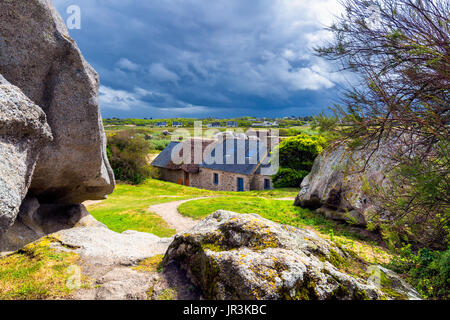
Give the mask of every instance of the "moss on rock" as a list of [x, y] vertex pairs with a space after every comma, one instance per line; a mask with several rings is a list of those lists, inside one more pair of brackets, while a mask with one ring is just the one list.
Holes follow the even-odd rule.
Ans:
[[[38, 241], [30, 244], [18, 251], [4, 258], [0, 259], [0, 299], [19, 299], [24, 300], [47, 299], [67, 299], [76, 288], [69, 284], [73, 284], [73, 280], [78, 281], [77, 285], [84, 287], [88, 285], [85, 277], [80, 274], [74, 274], [74, 270], [81, 270], [77, 264], [79, 257], [76, 253], [58, 251], [51, 246], [56, 240], [51, 237], [46, 237]], [[76, 279], [72, 279], [75, 275]]]

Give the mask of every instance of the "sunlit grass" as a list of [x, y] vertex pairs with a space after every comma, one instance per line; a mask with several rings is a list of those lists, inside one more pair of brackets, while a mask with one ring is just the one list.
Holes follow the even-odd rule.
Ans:
[[[70, 267], [75, 266], [80, 256], [73, 253], [62, 252], [58, 252], [49, 246], [51, 242], [50, 238], [45, 238], [39, 242], [31, 244], [27, 246], [13, 255], [0, 259], [0, 300], [26, 300], [57, 299], [68, 298], [72, 291], [67, 285], [67, 280], [74, 274], [70, 271]], [[87, 286], [87, 279], [80, 279], [82, 286]]]
[[284, 201], [272, 199], [267, 199], [244, 196], [227, 196], [229, 197], [211, 198], [192, 201], [182, 204], [179, 208], [179, 212], [184, 215], [196, 219], [201, 219], [218, 210], [226, 210], [244, 214], [253, 213], [275, 222], [301, 228], [307, 228], [314, 231], [322, 237], [344, 247], [352, 252], [362, 260], [368, 263], [385, 263], [389, 261], [391, 256], [385, 249], [372, 242], [360, 235], [350, 231], [347, 225], [332, 221], [310, 210], [293, 206], [292, 201]]
[[128, 230], [132, 230], [151, 233], [161, 237], [167, 237], [175, 234], [175, 230], [170, 228], [168, 224], [159, 216], [147, 210], [151, 205], [179, 200], [190, 199], [199, 196], [211, 195], [212, 192], [182, 186], [151, 179], [138, 186], [123, 184], [118, 184], [113, 194], [108, 197], [105, 201], [88, 207], [89, 212], [98, 220], [106, 225], [112, 230], [120, 233]]
[[244, 197], [248, 196], [257, 197], [295, 197], [299, 190], [297, 189], [286, 189], [263, 191], [254, 191], [241, 193], [233, 192], [217, 192], [189, 187], [153, 179], [150, 179], [139, 185], [131, 185], [119, 183], [116, 188], [113, 194], [109, 196], [106, 200], [88, 207], [89, 212], [98, 220], [106, 225], [112, 230], [120, 233], [128, 230], [132, 230], [151, 233], [161, 237], [167, 237], [175, 234], [175, 230], [170, 228], [168, 224], [159, 216], [149, 211], [148, 208], [152, 205], [180, 200], [190, 199], [199, 197], [212, 196], [238, 195]]
[[217, 192], [189, 187], [153, 179], [149, 179], [142, 184], [137, 186], [119, 183], [114, 192], [108, 199], [102, 202], [88, 207], [88, 209], [95, 218], [105, 224], [113, 231], [120, 232], [131, 230], [151, 233], [161, 237], [168, 237], [177, 233], [160, 216], [148, 211], [151, 205], [181, 200], [187, 200], [202, 197], [212, 197], [207, 199], [190, 201], [180, 206], [179, 210], [181, 214], [196, 219], [201, 219], [218, 210], [227, 210], [239, 213], [254, 213], [272, 221], [297, 227], [305, 227], [316, 232], [321, 236], [351, 250], [362, 259], [370, 263], [384, 263], [390, 260], [390, 256], [384, 249], [353, 232], [346, 225], [329, 220], [312, 211], [294, 206], [292, 200], [276, 200], [285, 198], [292, 199], [297, 196], [299, 189], [293, 188], [244, 192]]

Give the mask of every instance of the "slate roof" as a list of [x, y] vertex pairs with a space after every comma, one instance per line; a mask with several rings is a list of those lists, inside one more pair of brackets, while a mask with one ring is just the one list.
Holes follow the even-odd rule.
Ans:
[[[246, 175], [252, 174], [258, 166], [260, 162], [267, 152], [267, 148], [259, 141], [255, 140], [233, 139], [228, 139], [223, 142], [219, 142], [212, 151], [209, 157], [206, 157], [204, 162], [200, 166], [200, 168], [204, 168]], [[216, 156], [220, 157], [220, 150], [222, 150], [222, 161], [216, 161], [216, 164], [213, 160]]]
[[[202, 140], [202, 155], [211, 143], [215, 143], [215, 145], [210, 153], [203, 160], [202, 164], [194, 164], [194, 146], [193, 139], [182, 143], [187, 143], [191, 142], [191, 161], [178, 165], [174, 164], [171, 160], [171, 156], [174, 148], [179, 147], [180, 142], [171, 142], [158, 156], [152, 163], [153, 166], [163, 168], [174, 170], [183, 170], [187, 172], [196, 173], [202, 168], [240, 174], [249, 175], [254, 173], [261, 174], [260, 162], [264, 159], [267, 153], [267, 147], [261, 142], [257, 140], [234, 139], [230, 139], [222, 141]], [[268, 164], [263, 167], [270, 167], [270, 164]], [[182, 150], [179, 156], [183, 156]], [[216, 160], [216, 154], [220, 158]]]
[[270, 155], [270, 153], [264, 160], [262, 164], [261, 164], [255, 172], [255, 174], [271, 175], [275, 175], [277, 172], [279, 168], [276, 167], [271, 164], [272, 159]]
[[171, 158], [172, 150], [181, 142], [170, 142], [170, 143], [154, 160], [151, 164], [153, 166], [162, 168], [166, 168], [169, 163], [170, 161], [171, 163]]
[[[203, 161], [203, 155], [205, 150], [210, 144], [214, 142], [213, 140], [199, 139], [190, 139], [185, 142], [171, 142], [158, 156], [152, 163], [153, 166], [173, 170], [182, 170], [186, 172], [194, 173], [198, 173], [199, 169], [200, 163], [195, 163], [195, 158], [194, 154], [195, 146], [195, 142], [200, 140], [201, 146], [201, 150], [202, 156], [201, 161]], [[189, 159], [183, 159], [183, 164], [175, 164], [172, 160], [172, 153], [175, 148], [182, 148], [178, 150], [180, 151], [175, 150], [181, 158], [184, 156], [184, 148], [186, 144], [190, 144], [191, 152]], [[180, 147], [180, 143], [184, 144]]]

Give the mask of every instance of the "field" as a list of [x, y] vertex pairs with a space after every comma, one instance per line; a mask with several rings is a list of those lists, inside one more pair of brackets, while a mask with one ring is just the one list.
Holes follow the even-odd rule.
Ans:
[[233, 192], [216, 192], [188, 187], [152, 179], [150, 179], [137, 186], [118, 184], [115, 191], [107, 200], [88, 206], [88, 209], [95, 218], [105, 224], [114, 231], [121, 232], [128, 230], [134, 230], [152, 233], [161, 237], [173, 236], [176, 232], [158, 215], [147, 210], [152, 205], [181, 200], [187, 200], [202, 197], [212, 197], [206, 199], [189, 201], [179, 207], [180, 214], [199, 220], [220, 209], [228, 210], [240, 213], [255, 213], [276, 222], [293, 226], [307, 228], [314, 231], [319, 235], [351, 250], [363, 261], [370, 263], [385, 263], [389, 261], [390, 255], [381, 245], [355, 232], [351, 226], [328, 220], [312, 211], [293, 206], [293, 199], [298, 193], [299, 189], [279, 189], [267, 191]]
[[[149, 179], [141, 185], [136, 186], [125, 184], [118, 184], [113, 194], [108, 197], [108, 199], [100, 203], [89, 206], [88, 209], [94, 217], [105, 224], [112, 230], [118, 232], [122, 232], [128, 230], [133, 230], [152, 233], [162, 237], [171, 236], [175, 234], [175, 230], [169, 228], [163, 219], [147, 210], [149, 206], [162, 203], [208, 196], [231, 196], [239, 193], [227, 192], [216, 192], [188, 187], [153, 179]], [[294, 197], [298, 193], [298, 189], [280, 189], [260, 192], [253, 191], [242, 193], [241, 197], [254, 197], [279, 198]]]

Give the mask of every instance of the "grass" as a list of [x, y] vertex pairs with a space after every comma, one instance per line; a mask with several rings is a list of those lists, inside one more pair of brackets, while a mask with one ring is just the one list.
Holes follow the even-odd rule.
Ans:
[[[205, 199], [187, 202], [179, 207], [179, 212], [184, 215], [196, 219], [201, 219], [216, 211], [221, 209], [241, 213], [255, 213], [267, 219], [280, 223], [298, 227], [313, 226], [322, 231], [326, 232], [331, 229], [338, 229], [337, 223], [326, 219], [319, 215], [314, 213], [309, 210], [293, 206], [292, 201], [288, 201], [260, 198], [245, 196], [231, 196], [227, 197]], [[345, 230], [338, 230], [337, 232], [343, 233]]]
[[141, 184], [136, 186], [124, 184], [118, 184], [113, 194], [107, 199], [100, 203], [89, 206], [88, 209], [95, 218], [106, 225], [112, 230], [120, 233], [129, 230], [151, 233], [161, 237], [170, 237], [176, 233], [161, 217], [153, 213], [148, 210], [149, 206], [156, 204], [180, 200], [188, 199], [201, 196], [212, 195], [211, 191], [195, 189], [151, 179]]
[[162, 262], [164, 257], [164, 255], [156, 255], [156, 256], [146, 259], [140, 262], [138, 266], [133, 268], [134, 270], [138, 271], [142, 271], [150, 273], [158, 272], [162, 272], [163, 270]]
[[[150, 179], [142, 184], [136, 186], [119, 183], [115, 191], [107, 200], [88, 206], [88, 209], [96, 219], [102, 222], [115, 232], [130, 230], [152, 233], [161, 237], [173, 236], [175, 233], [161, 217], [149, 211], [149, 206], [156, 204], [208, 196], [217, 196], [212, 198], [190, 201], [179, 207], [180, 214], [197, 219], [201, 219], [220, 209], [228, 210], [240, 213], [255, 213], [276, 222], [297, 227], [308, 228], [324, 238], [333, 241], [339, 246], [344, 247], [364, 262], [363, 264], [353, 264], [345, 263], [340, 267], [347, 272], [358, 276], [364, 273], [363, 266], [370, 263], [388, 263], [391, 257], [384, 249], [349, 231], [345, 225], [328, 220], [309, 210], [295, 207], [292, 200], [277, 200], [281, 198], [294, 198], [298, 193], [299, 189], [281, 189], [265, 191], [235, 192], [216, 192], [192, 188], [157, 180]], [[44, 240], [30, 245], [13, 255], [0, 259], [0, 300], [9, 299], [63, 299], [71, 297], [71, 290], [66, 286], [71, 274], [67, 271], [78, 262], [79, 256], [73, 253], [57, 252], [49, 247], [52, 239], [44, 237]], [[162, 254], [141, 262], [135, 269], [144, 272], [161, 272]], [[158, 295], [158, 299], [172, 300], [176, 298], [176, 291], [169, 289]], [[86, 286], [87, 280], [82, 278], [82, 286]]]
[[285, 189], [264, 191], [258, 192], [254, 191], [242, 193], [230, 192], [216, 192], [188, 187], [153, 179], [150, 179], [145, 182], [137, 186], [119, 183], [116, 188], [113, 194], [100, 203], [95, 204], [88, 207], [89, 212], [98, 220], [106, 225], [112, 230], [120, 233], [129, 230], [151, 233], [161, 237], [170, 237], [176, 233], [161, 217], [149, 211], [148, 208], [152, 205], [169, 202], [207, 196], [222, 196], [238, 194], [244, 196], [277, 198], [280, 197], [293, 197], [298, 193], [298, 189]]
[[79, 256], [73, 253], [57, 252], [49, 247], [51, 240], [45, 237], [44, 240], [27, 246], [13, 255], [0, 259], [0, 300], [26, 300], [49, 299], [61, 299], [68, 298], [72, 292], [67, 285], [69, 278], [74, 274], [70, 272], [70, 267], [76, 266]]
[[372, 242], [358, 234], [354, 233], [345, 225], [329, 220], [318, 214], [309, 210], [293, 206], [292, 201], [287, 201], [272, 199], [257, 198], [244, 195], [242, 196], [232, 196], [191, 201], [183, 204], [179, 208], [179, 212], [183, 215], [196, 219], [201, 219], [218, 210], [226, 210], [241, 213], [254, 213], [275, 222], [302, 228], [307, 228], [314, 231], [324, 238], [346, 248], [352, 252], [362, 260], [372, 264], [385, 263], [390, 261], [391, 256], [385, 249]]
[[292, 188], [261, 191], [237, 192], [218, 192], [193, 188], [153, 179], [149, 179], [142, 184], [137, 186], [119, 183], [114, 193], [105, 201], [88, 207], [88, 209], [95, 218], [105, 224], [112, 230], [120, 233], [127, 230], [133, 230], [151, 233], [161, 237], [173, 236], [176, 232], [159, 216], [147, 210], [152, 205], [201, 197], [216, 196], [213, 198], [190, 201], [180, 206], [179, 210], [181, 214], [196, 219], [201, 219], [220, 209], [243, 213], [255, 213], [278, 223], [299, 227], [305, 227], [315, 231], [323, 237], [349, 249], [362, 259], [370, 263], [386, 263], [390, 261], [390, 256], [383, 248], [359, 235], [351, 232], [347, 226], [327, 219], [309, 210], [293, 206], [293, 200], [285, 201], [276, 199], [291, 198], [296, 197], [300, 189]]
[[[322, 237], [350, 250], [356, 256], [368, 264], [388, 263], [391, 258], [390, 254], [383, 248], [358, 234], [352, 232], [347, 225], [338, 223], [327, 219], [310, 210], [293, 206], [293, 200], [277, 200], [296, 197], [300, 189], [279, 189], [263, 191], [237, 192], [217, 192], [192, 188], [149, 178], [145, 183], [136, 186], [124, 184], [118, 184], [114, 193], [105, 201], [88, 207], [88, 209], [95, 218], [105, 224], [113, 231], [120, 232], [131, 230], [152, 233], [161, 237], [167, 237], [176, 234], [175, 230], [171, 229], [161, 217], [147, 210], [152, 205], [181, 200], [186, 200], [201, 197], [216, 196], [212, 198], [190, 201], [178, 207], [181, 214], [196, 219], [201, 219], [218, 210], [227, 210], [242, 213], [255, 213], [267, 219], [283, 224], [310, 229]], [[149, 268], [154, 268], [152, 261], [148, 261]]]

